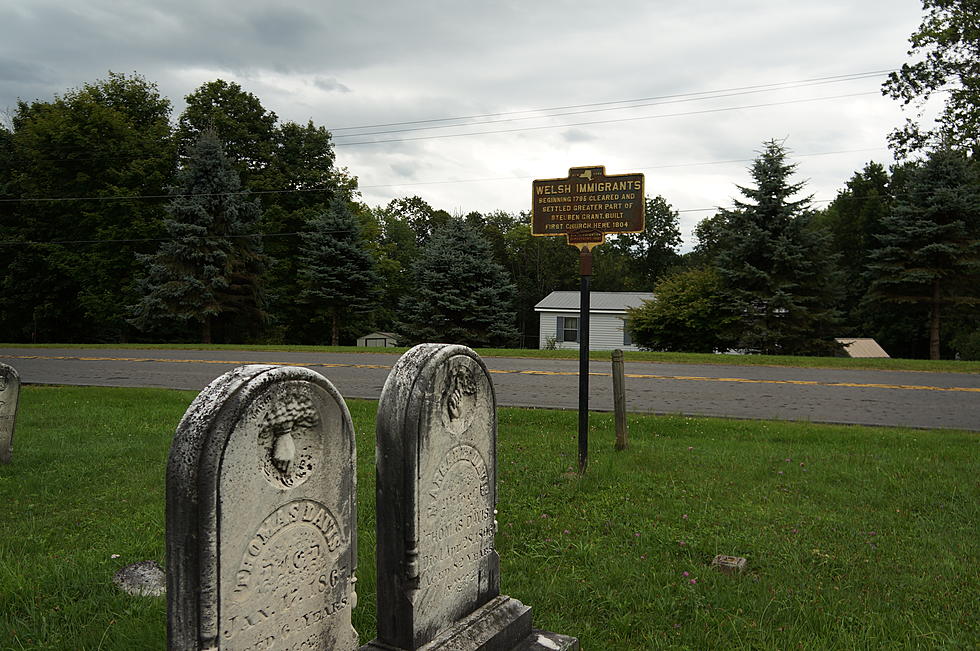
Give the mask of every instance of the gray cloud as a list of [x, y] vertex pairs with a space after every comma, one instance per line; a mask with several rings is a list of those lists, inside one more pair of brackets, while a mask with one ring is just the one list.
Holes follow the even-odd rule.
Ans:
[[[157, 83], [179, 114], [182, 98], [202, 83], [218, 77], [239, 82], [283, 119], [335, 127], [416, 121], [697, 92], [888, 68], [905, 61], [906, 39], [919, 23], [921, 7], [916, 0], [825, 0], [819, 3], [788, 3], [771, 0], [692, 0], [682, 3], [659, 0], [624, 0], [611, 6], [565, 0], [546, 3], [424, 0], [363, 2], [282, 0], [274, 7], [264, 0], [174, 0], [164, 3], [121, 3], [110, 0], [0, 0], [0, 109], [13, 106], [17, 98], [43, 99], [106, 76], [107, 71], [136, 72]], [[563, 173], [577, 164], [603, 164], [621, 174], [628, 165], [652, 166], [751, 158], [764, 139], [789, 136], [788, 145], [799, 154], [876, 146], [901, 118], [894, 103], [875, 95], [813, 103], [598, 124], [575, 124], [876, 90], [875, 80], [783, 92], [553, 118], [502, 122], [491, 125], [375, 136], [402, 142], [352, 146], [344, 143], [365, 139], [335, 134], [339, 161], [368, 187], [403, 183], [397, 191], [418, 193], [435, 206], [480, 211], [525, 209], [529, 194], [524, 180], [408, 186], [408, 182], [511, 177], [516, 168], [537, 179]], [[745, 182], [745, 164], [651, 169], [649, 185], [681, 209], [727, 204], [737, 182]], [[854, 170], [852, 156], [801, 159], [800, 176], [813, 179], [815, 194], [832, 196]], [[557, 128], [429, 140], [404, 139], [471, 131], [496, 131], [554, 124]], [[386, 203], [386, 189], [365, 192], [366, 200]], [[386, 128], [434, 126], [439, 122]]]

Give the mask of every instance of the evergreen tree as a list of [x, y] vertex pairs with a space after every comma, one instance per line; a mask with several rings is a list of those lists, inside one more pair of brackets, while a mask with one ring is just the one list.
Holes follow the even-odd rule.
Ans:
[[226, 339], [238, 339], [256, 335], [255, 329], [264, 321], [259, 278], [265, 262], [257, 229], [261, 212], [257, 201], [246, 199], [241, 192], [238, 176], [225, 156], [215, 133], [204, 132], [190, 151], [187, 165], [178, 174], [174, 197], [168, 205], [164, 227], [168, 237], [154, 254], [139, 256], [147, 270], [141, 281], [144, 296], [133, 308], [133, 323], [142, 330], [151, 331], [173, 321], [199, 324], [201, 342], [212, 343], [214, 327], [220, 317]]
[[411, 293], [403, 298], [400, 305], [400, 320], [395, 326], [405, 343], [438, 342], [458, 343], [476, 347], [513, 345], [519, 336], [514, 326], [515, 316], [512, 306], [514, 288], [505, 269], [493, 261], [490, 247], [474, 229], [461, 220], [453, 219], [432, 233], [430, 241], [425, 245], [413, 267], [414, 284]]
[[842, 285], [842, 310], [844, 314], [844, 326], [839, 336], [869, 336], [876, 327], [869, 319], [875, 314], [864, 314], [861, 305], [868, 290], [869, 281], [866, 271], [870, 254], [881, 245], [876, 237], [882, 232], [881, 222], [891, 209], [891, 179], [887, 170], [878, 163], [870, 162], [860, 171], [855, 173], [826, 209], [815, 215], [813, 222], [815, 228], [825, 230], [829, 235], [831, 248], [839, 257], [839, 266], [844, 278]]
[[736, 201], [734, 210], [722, 211], [720, 232], [716, 243], [715, 264], [722, 278], [729, 305], [739, 317], [734, 339], [740, 348], [771, 354], [821, 354], [835, 351], [833, 337], [837, 314], [834, 306], [839, 288], [825, 234], [809, 228], [811, 197], [791, 200], [805, 185], [789, 181], [796, 165], [786, 163], [786, 151], [780, 142], [768, 141], [750, 169], [755, 186], [738, 188], [748, 202]]
[[[365, 246], [357, 218], [351, 211], [349, 203], [343, 199], [335, 199], [326, 210], [315, 209], [306, 221], [307, 232], [302, 233], [298, 269], [300, 291], [299, 300], [306, 310], [311, 326], [324, 333], [324, 325], [328, 326], [330, 345], [339, 346], [341, 327], [358, 315], [364, 315], [376, 307], [381, 294], [379, 277], [375, 270], [375, 261]], [[316, 344], [323, 340], [322, 335], [314, 339]]]
[[974, 306], [980, 303], [980, 181], [976, 164], [962, 152], [944, 148], [933, 152], [925, 162], [911, 171], [905, 192], [895, 197], [893, 212], [882, 220], [883, 233], [877, 237], [883, 245], [872, 254], [869, 267], [873, 277], [870, 300], [876, 302], [907, 304], [914, 309], [919, 305], [929, 306], [929, 354], [931, 359], [940, 359], [941, 316], [944, 306]]

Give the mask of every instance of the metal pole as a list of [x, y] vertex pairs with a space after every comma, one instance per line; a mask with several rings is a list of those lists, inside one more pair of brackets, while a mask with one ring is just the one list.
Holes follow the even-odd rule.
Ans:
[[580, 272], [581, 276], [579, 345], [580, 351], [579, 362], [579, 428], [578, 437], [579, 459], [579, 473], [584, 474], [586, 470], [588, 461], [589, 398], [589, 351], [590, 283], [592, 272], [592, 257], [591, 250], [587, 247], [582, 247], [580, 254]]

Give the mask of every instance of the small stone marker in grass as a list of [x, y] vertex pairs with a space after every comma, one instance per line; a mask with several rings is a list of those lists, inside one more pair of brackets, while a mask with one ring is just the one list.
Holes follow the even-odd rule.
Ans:
[[711, 566], [726, 574], [731, 574], [740, 573], [745, 570], [747, 563], [747, 559], [743, 557], [730, 556], [726, 555], [717, 555], [712, 561]]
[[113, 576], [113, 583], [126, 593], [136, 596], [145, 596], [157, 597], [165, 595], [166, 579], [164, 571], [156, 561], [141, 561], [121, 568]]
[[0, 363], [0, 463], [11, 463], [13, 447], [13, 437], [19, 399], [20, 385], [20, 376], [12, 366]]
[[496, 405], [493, 385], [484, 363], [473, 350], [459, 345], [423, 344], [412, 348], [397, 362], [387, 380], [379, 402], [377, 428], [377, 577], [378, 637], [361, 650], [413, 651], [418, 650], [579, 649], [577, 639], [531, 628], [531, 608], [499, 592], [499, 557], [494, 545], [496, 494]]
[[169, 649], [334, 649], [345, 651], [356, 649], [359, 641], [350, 619], [356, 600], [356, 501], [355, 444], [351, 418], [343, 398], [327, 379], [305, 368], [248, 365], [220, 376], [201, 392], [185, 413], [172, 443], [167, 470], [167, 565], [168, 639]]

